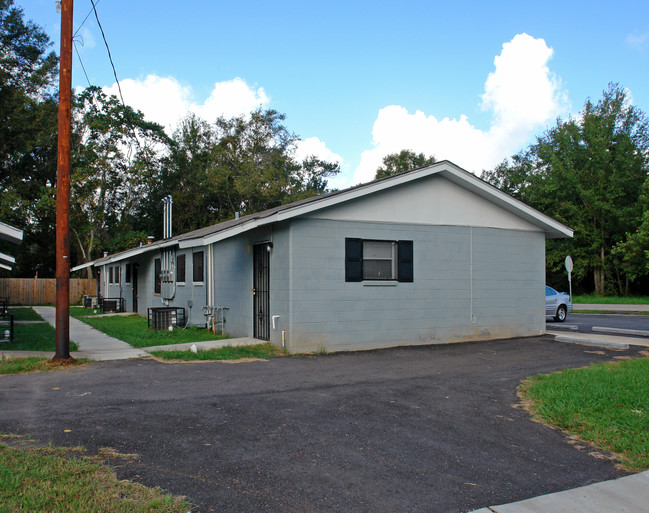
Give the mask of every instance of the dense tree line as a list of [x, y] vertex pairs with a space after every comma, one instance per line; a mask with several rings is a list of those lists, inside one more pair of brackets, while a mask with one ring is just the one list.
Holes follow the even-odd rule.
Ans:
[[[285, 116], [273, 110], [257, 110], [246, 116], [217, 119], [213, 124], [189, 114], [169, 138], [162, 127], [145, 119], [143, 115], [96, 87], [90, 87], [73, 97], [72, 171], [71, 182], [71, 258], [73, 266], [96, 258], [104, 251], [114, 252], [135, 246], [149, 235], [162, 237], [162, 198], [172, 193], [174, 201], [174, 233], [180, 233], [233, 217], [236, 211], [243, 215], [328, 191], [327, 179], [340, 171], [338, 165], [311, 157], [299, 162], [295, 156], [298, 137], [284, 126]], [[53, 276], [55, 268], [57, 97], [58, 58], [50, 49], [51, 43], [41, 28], [25, 20], [21, 9], [14, 6], [13, 0], [0, 0], [0, 220], [25, 230], [24, 244], [5, 250], [18, 259], [12, 276]]]
[[483, 175], [487, 181], [574, 229], [574, 239], [549, 240], [546, 247], [546, 268], [550, 282], [566, 275], [562, 265], [567, 254], [571, 255], [575, 263], [573, 277], [583, 289], [601, 294], [645, 292], [649, 273], [649, 123], [644, 113], [632, 104], [626, 90], [617, 84], [610, 84], [597, 104], [588, 99], [578, 117], [560, 120], [531, 146]]

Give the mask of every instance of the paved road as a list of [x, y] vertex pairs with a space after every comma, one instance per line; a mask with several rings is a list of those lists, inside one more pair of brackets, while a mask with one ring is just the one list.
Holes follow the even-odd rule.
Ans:
[[621, 314], [569, 314], [565, 322], [561, 323], [550, 321], [546, 321], [546, 326], [548, 330], [563, 330], [572, 326], [576, 326], [579, 333], [593, 333], [592, 327], [609, 327], [613, 328], [639, 331], [646, 331], [649, 335], [649, 316], [645, 315]]
[[28, 433], [41, 441], [98, 448], [111, 447], [125, 453], [137, 453], [140, 458], [119, 464], [118, 475], [188, 496], [200, 511], [327, 512], [463, 512], [623, 476], [611, 461], [593, 457], [587, 448], [577, 449], [564, 435], [529, 420], [527, 413], [511, 406], [517, 403], [516, 389], [521, 379], [534, 374], [637, 354], [641, 347], [623, 351], [598, 350], [537, 337], [533, 339], [411, 348], [232, 364], [216, 363], [166, 364], [151, 360], [104, 361], [72, 371], [0, 377], [0, 432]]

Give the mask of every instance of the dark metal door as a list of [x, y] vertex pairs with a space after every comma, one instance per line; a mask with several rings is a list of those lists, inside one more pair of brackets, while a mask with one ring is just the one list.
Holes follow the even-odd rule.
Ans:
[[132, 311], [138, 314], [138, 265], [133, 263], [132, 268], [132, 277], [131, 275], [132, 283], [132, 300], [133, 304]]
[[270, 292], [270, 255], [268, 244], [255, 244], [253, 253], [254, 261], [253, 300], [254, 334], [254, 338], [265, 340], [270, 340], [270, 310], [269, 306]]

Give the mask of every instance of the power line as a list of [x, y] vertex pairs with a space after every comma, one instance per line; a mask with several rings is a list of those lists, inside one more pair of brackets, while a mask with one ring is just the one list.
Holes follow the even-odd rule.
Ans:
[[102, 35], [111, 65], [116, 83], [118, 88], [120, 98], [122, 103], [125, 108], [126, 106], [123, 97], [122, 93], [121, 86], [118, 79], [115, 66], [112, 57], [111, 53], [105, 34], [97, 13], [95, 1], [94, 0], [90, 0], [93, 7], [94, 14]]
[[[120, 100], [126, 112], [127, 106], [124, 100], [119, 80], [117, 76], [116, 70], [110, 49], [102, 26], [98, 16], [98, 13], [96, 9], [96, 4], [94, 0], [90, 0], [93, 6], [93, 10], [98, 25], [102, 35], [111, 65], [116, 83], [117, 84]], [[126, 121], [132, 130], [136, 145], [140, 149], [140, 145], [135, 128], [131, 122], [130, 116], [126, 116]], [[129, 154], [131, 150], [129, 145]], [[98, 4], [100, 0], [97, 0]]]
[[[73, 41], [74, 49], [76, 53], [80, 63], [82, 69], [90, 88], [92, 85], [90, 81], [85, 67], [79, 51], [78, 52], [76, 37], [73, 37]], [[83, 41], [81, 38], [81, 43], [80, 43], [83, 47]]]
[[76, 36], [83, 26], [87, 20], [93, 12], [94, 6], [98, 5], [99, 4], [101, 0], [97, 0], [96, 4], [93, 5], [93, 9], [90, 10], [78, 28], [75, 32], [73, 37]]

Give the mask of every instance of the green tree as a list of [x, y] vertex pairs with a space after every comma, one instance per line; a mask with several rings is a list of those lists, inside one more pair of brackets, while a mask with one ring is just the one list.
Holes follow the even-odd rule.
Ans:
[[56, 55], [48, 50], [51, 43], [43, 30], [30, 21], [25, 21], [22, 9], [15, 7], [13, 0], [0, 0], [0, 219], [24, 230], [24, 240], [21, 245], [8, 250], [17, 260], [13, 275], [18, 276], [30, 276], [37, 272], [44, 276], [52, 275], [54, 271], [54, 251], [49, 249], [54, 239], [55, 213], [52, 209], [56, 174], [57, 100], [53, 94], [58, 62]]
[[299, 138], [284, 125], [285, 116], [273, 110], [258, 109], [248, 115], [229, 118], [222, 117], [210, 124], [193, 115], [187, 116], [173, 135], [170, 156], [163, 167], [160, 179], [151, 184], [148, 193], [147, 218], [156, 219], [160, 217], [157, 205], [162, 197], [172, 193], [174, 205], [173, 230], [180, 233], [234, 217], [235, 211], [244, 215], [315, 195], [328, 192], [328, 178], [339, 172], [339, 165], [310, 156], [299, 163], [294, 155]]
[[75, 98], [74, 113], [73, 146], [70, 224], [75, 246], [79, 253], [77, 261], [86, 262], [96, 257], [99, 249], [113, 252], [126, 249], [123, 245], [132, 243], [134, 239], [132, 219], [144, 194], [148, 182], [154, 180], [159, 170], [161, 153], [166, 150], [167, 138], [161, 126], [145, 120], [142, 113], [122, 104], [115, 96], [107, 96], [99, 87], [89, 87]]
[[621, 267], [628, 278], [633, 281], [640, 277], [649, 275], [649, 176], [644, 184], [641, 200], [641, 204], [644, 212], [642, 218], [642, 222], [638, 227], [635, 232], [627, 233], [624, 241], [618, 243], [613, 250], [613, 255], [619, 259]]
[[408, 149], [404, 149], [397, 153], [390, 154], [384, 157], [382, 166], [377, 169], [375, 179], [384, 178], [399, 173], [427, 166], [435, 163], [437, 159], [433, 156], [427, 156], [423, 153], [416, 153]]
[[546, 253], [548, 271], [561, 270], [566, 253], [571, 254], [575, 262], [574, 277], [579, 280], [592, 275], [594, 290], [600, 294], [613, 291], [624, 292], [627, 278], [631, 278], [620, 264], [620, 257], [612, 254], [612, 249], [626, 238], [626, 234], [635, 232], [642, 222], [643, 209], [638, 199], [649, 168], [649, 125], [644, 113], [630, 103], [627, 92], [617, 84], [611, 84], [596, 104], [588, 99], [579, 117], [565, 121], [560, 120], [527, 150], [519, 154], [509, 163], [503, 163], [493, 171], [484, 173], [483, 178], [574, 229], [574, 239], [548, 241]]

